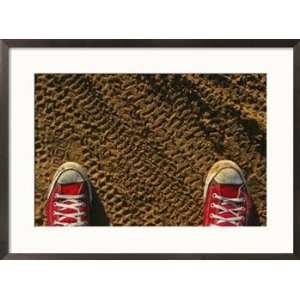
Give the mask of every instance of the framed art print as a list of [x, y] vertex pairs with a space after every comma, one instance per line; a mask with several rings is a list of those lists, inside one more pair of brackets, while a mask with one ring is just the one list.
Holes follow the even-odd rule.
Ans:
[[299, 219], [298, 162], [300, 53], [298, 40], [2, 40], [0, 44], [1, 126], [0, 252], [3, 259], [262, 259], [299, 259]]

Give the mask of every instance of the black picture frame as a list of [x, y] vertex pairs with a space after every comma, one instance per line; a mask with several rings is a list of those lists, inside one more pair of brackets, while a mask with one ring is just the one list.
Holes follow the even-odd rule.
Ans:
[[[0, 40], [0, 173], [1, 177], [0, 184], [0, 259], [7, 259], [113, 259], [279, 259], [300, 259], [300, 158], [297, 154], [300, 150], [300, 43], [298, 39], [286, 40], [204, 40], [23, 40]], [[187, 254], [161, 253], [131, 253], [127, 254], [123, 253], [76, 254], [46, 253], [40, 254], [36, 253], [32, 254], [12, 253], [9, 250], [9, 134], [9, 50], [13, 48], [20, 48], [24, 48], [28, 47], [33, 48], [56, 48], [63, 47], [68, 48], [81, 47], [90, 48], [105, 47], [126, 48], [130, 47], [139, 48], [153, 48], [157, 47], [170, 48], [223, 48], [227, 47], [232, 48], [293, 48], [294, 60], [294, 198], [293, 202], [294, 212], [293, 228], [294, 232], [293, 237], [293, 253], [270, 254], [254, 253], [241, 254], [237, 253], [208, 254], [198, 253]]]

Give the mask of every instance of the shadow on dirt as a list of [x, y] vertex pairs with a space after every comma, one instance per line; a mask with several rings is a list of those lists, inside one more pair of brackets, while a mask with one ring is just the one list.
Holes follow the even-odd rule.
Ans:
[[248, 226], [261, 226], [259, 219], [259, 217], [256, 205], [253, 203], [252, 213], [251, 214], [249, 219]]
[[91, 212], [91, 222], [90, 226], [108, 226], [110, 225], [110, 221], [106, 213], [103, 205], [96, 192], [94, 187], [92, 185], [93, 203], [92, 201]]

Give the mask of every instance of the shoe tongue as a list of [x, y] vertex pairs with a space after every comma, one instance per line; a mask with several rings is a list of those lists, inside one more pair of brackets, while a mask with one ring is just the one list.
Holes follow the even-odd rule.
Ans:
[[[59, 189], [59, 193], [63, 195], [78, 195], [83, 194], [86, 192], [86, 188], [84, 183], [82, 182], [80, 183], [64, 184], [60, 184]], [[88, 217], [87, 213], [88, 209], [87, 205], [85, 206], [81, 206], [79, 210], [82, 212], [86, 212], [86, 215], [83, 215], [80, 217], [81, 221], [87, 221]], [[63, 209], [60, 212], [68, 214], [71, 213], [75, 213], [78, 211], [72, 207], [68, 207]], [[72, 223], [76, 221], [76, 219], [69, 217], [64, 218], [64, 222], [68, 223]], [[63, 200], [63, 203], [67, 205], [70, 204], [71, 206], [72, 202], [73, 201], [69, 200]], [[83, 198], [77, 201], [83, 202], [86, 200]]]
[[216, 186], [216, 190], [217, 190], [219, 195], [228, 198], [238, 198], [240, 195], [240, 189], [241, 185], [225, 184], [217, 184]]
[[[217, 184], [216, 187], [217, 194], [223, 197], [230, 198], [235, 198], [240, 197], [240, 189], [241, 185], [237, 184], [233, 185], [234, 184]], [[232, 202], [220, 201], [220, 203], [223, 207], [227, 209], [231, 209], [235, 208], [240, 204], [236, 204]], [[229, 212], [224, 212], [226, 213], [220, 213], [220, 217], [221, 216], [225, 218], [230, 218], [234, 216], [233, 214]], [[222, 226], [234, 226], [232, 223], [228, 222], [224, 222], [223, 221]]]
[[85, 185], [82, 181], [81, 183], [61, 184], [59, 189], [60, 189], [59, 193], [63, 195], [76, 195], [83, 194], [85, 191]]

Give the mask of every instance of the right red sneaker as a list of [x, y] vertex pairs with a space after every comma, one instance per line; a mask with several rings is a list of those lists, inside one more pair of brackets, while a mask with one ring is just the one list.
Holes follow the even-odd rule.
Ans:
[[238, 165], [231, 161], [227, 160], [222, 160], [213, 165], [208, 174], [205, 185], [204, 194], [204, 211], [203, 226], [244, 226], [248, 225], [252, 209], [252, 201], [249, 194], [243, 174]]
[[83, 168], [79, 164], [72, 162], [67, 162], [60, 167], [55, 174], [49, 189], [45, 213], [47, 218], [47, 226], [86, 226], [90, 224], [90, 212], [92, 197], [91, 185]]

